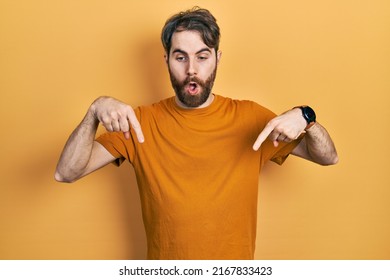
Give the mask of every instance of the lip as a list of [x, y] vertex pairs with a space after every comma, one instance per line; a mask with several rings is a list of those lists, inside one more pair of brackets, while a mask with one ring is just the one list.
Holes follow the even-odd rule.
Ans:
[[200, 86], [195, 82], [190, 82], [186, 85], [185, 89], [188, 94], [192, 95], [196, 95], [198, 94], [200, 90]]

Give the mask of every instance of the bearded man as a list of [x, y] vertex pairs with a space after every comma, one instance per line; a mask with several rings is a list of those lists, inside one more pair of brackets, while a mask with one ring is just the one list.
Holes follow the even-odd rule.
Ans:
[[[255, 247], [258, 181], [261, 168], [269, 159], [281, 165], [290, 153], [322, 165], [335, 164], [338, 160], [337, 153], [329, 134], [316, 120], [314, 110], [307, 106], [298, 106], [278, 116], [255, 102], [235, 100], [211, 93], [221, 55], [219, 48], [220, 30], [213, 15], [206, 9], [195, 8], [177, 14], [168, 19], [162, 31], [162, 41], [165, 51], [165, 57], [175, 95], [150, 106], [141, 106], [135, 109], [111, 97], [100, 97], [93, 102], [79, 126], [72, 133], [65, 146], [58, 163], [55, 178], [61, 182], [72, 182], [110, 163], [120, 164], [127, 159], [134, 167], [140, 194], [144, 222], [147, 238], [147, 259], [253, 259]], [[99, 122], [105, 127], [107, 132], [95, 138]]]

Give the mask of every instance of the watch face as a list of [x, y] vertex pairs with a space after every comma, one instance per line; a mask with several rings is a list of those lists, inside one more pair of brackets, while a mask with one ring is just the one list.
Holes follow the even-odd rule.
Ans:
[[303, 114], [305, 118], [308, 123], [315, 122], [316, 120], [316, 115], [314, 111], [311, 107], [303, 107]]

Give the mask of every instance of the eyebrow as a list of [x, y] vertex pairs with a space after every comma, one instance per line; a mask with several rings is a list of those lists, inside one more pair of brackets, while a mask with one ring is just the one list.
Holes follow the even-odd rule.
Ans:
[[[183, 50], [179, 49], [174, 49], [176, 50], [173, 50], [172, 54], [177, 53], [179, 53], [187, 55], [189, 54]], [[204, 48], [200, 50], [195, 53], [198, 54], [203, 52], [207, 52], [211, 53], [211, 50], [208, 48]]]

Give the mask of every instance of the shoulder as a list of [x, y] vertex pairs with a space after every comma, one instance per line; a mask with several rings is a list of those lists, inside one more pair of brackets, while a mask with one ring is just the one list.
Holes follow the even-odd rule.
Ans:
[[265, 115], [275, 115], [272, 111], [262, 105], [261, 105], [256, 102], [251, 100], [247, 100], [243, 99], [243, 100], [220, 96], [221, 95], [216, 95], [219, 101], [220, 102], [226, 106], [235, 107], [241, 110], [248, 110], [252, 112], [253, 113], [257, 113]]
[[173, 98], [174, 97], [170, 97], [149, 105], [143, 105], [136, 108], [135, 111], [137, 117], [148, 116], [159, 114], [167, 111], [171, 110], [171, 105]]
[[247, 100], [231, 99], [233, 98], [222, 97], [223, 101], [227, 104], [224, 111], [228, 112], [232, 112], [238, 121], [239, 120], [243, 123], [250, 123], [255, 124], [258, 128], [258, 130], [262, 130], [266, 125], [269, 121], [275, 118], [276, 114], [272, 111], [264, 106], [259, 104], [255, 101]]

